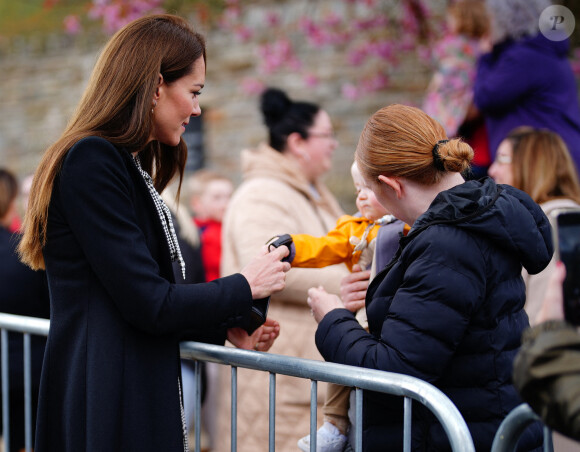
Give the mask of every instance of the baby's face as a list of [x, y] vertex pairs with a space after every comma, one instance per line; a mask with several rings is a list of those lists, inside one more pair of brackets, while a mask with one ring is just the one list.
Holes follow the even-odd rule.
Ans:
[[356, 203], [357, 208], [362, 216], [372, 221], [376, 221], [385, 215], [389, 213], [378, 201], [374, 193], [366, 184], [356, 165], [352, 165], [351, 172], [357, 194]]

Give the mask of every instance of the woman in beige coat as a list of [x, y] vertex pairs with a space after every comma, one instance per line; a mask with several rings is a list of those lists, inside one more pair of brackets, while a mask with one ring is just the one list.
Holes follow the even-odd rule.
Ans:
[[[301, 233], [321, 237], [335, 226], [337, 218], [344, 213], [334, 197], [320, 179], [331, 167], [331, 159], [337, 145], [329, 115], [318, 106], [307, 102], [292, 102], [283, 91], [271, 88], [262, 93], [261, 108], [269, 134], [269, 144], [261, 144], [257, 149], [241, 151], [243, 181], [232, 197], [223, 224], [222, 263], [222, 276], [238, 272], [251, 257], [256, 248], [275, 235], [285, 233]], [[314, 343], [316, 324], [312, 319], [306, 302], [308, 288], [323, 285], [329, 292], [340, 294], [340, 280], [349, 273], [345, 265], [341, 264], [317, 269], [296, 268], [287, 274], [285, 289], [271, 298], [269, 313], [281, 323], [280, 335], [270, 352], [312, 359], [321, 359]], [[238, 450], [242, 452], [268, 449], [268, 373], [240, 372], [238, 378]], [[295, 451], [298, 432], [309, 431], [309, 408], [310, 382], [278, 375], [276, 387], [276, 451]], [[229, 417], [223, 413], [220, 417], [224, 423], [222, 432], [229, 432]], [[229, 397], [223, 397], [222, 410], [229, 410]], [[230, 379], [224, 377], [222, 384], [229, 385]], [[221, 394], [229, 394], [229, 387]], [[229, 441], [222, 449], [229, 449]], [[319, 395], [324, 395], [324, 390], [319, 390]]]
[[[498, 183], [511, 185], [529, 194], [535, 202], [539, 204], [548, 217], [555, 209], [575, 208], [580, 207], [580, 185], [573, 161], [566, 145], [559, 135], [546, 129], [535, 129], [527, 126], [514, 129], [499, 145], [495, 160], [489, 169], [489, 175]], [[549, 278], [554, 270], [555, 263], [553, 258], [548, 267], [536, 275], [530, 275], [524, 270], [522, 275], [526, 284], [526, 303], [525, 308], [532, 326], [538, 323], [536, 319], [544, 296]]]
[[[549, 130], [540, 130], [525, 126], [514, 129], [500, 144], [497, 150], [495, 161], [487, 172], [499, 183], [508, 184], [527, 192], [548, 216], [557, 209], [576, 208], [580, 207], [580, 185], [574, 163], [566, 145], [559, 135]], [[530, 276], [524, 268], [522, 274], [526, 287], [526, 300], [525, 309], [532, 327], [544, 320], [541, 313], [542, 303], [546, 295], [549, 280], [555, 271], [556, 263], [554, 258], [542, 272]], [[554, 431], [553, 438], [555, 452], [579, 452], [580, 445]]]

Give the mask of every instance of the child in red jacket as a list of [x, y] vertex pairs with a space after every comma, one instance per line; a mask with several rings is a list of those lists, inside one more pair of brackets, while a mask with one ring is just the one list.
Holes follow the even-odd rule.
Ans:
[[206, 281], [211, 281], [220, 277], [221, 240], [222, 220], [233, 191], [233, 184], [230, 179], [212, 170], [202, 169], [193, 174], [187, 183], [190, 191], [190, 207], [194, 215], [194, 220], [200, 232], [202, 259], [206, 277]]

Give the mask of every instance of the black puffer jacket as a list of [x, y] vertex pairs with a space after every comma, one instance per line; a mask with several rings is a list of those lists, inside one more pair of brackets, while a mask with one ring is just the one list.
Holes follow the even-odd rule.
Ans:
[[[416, 221], [408, 235], [402, 239], [398, 255], [389, 266], [375, 277], [368, 290], [366, 302], [370, 333], [364, 332], [348, 310], [338, 309], [327, 314], [317, 327], [316, 342], [321, 354], [329, 361], [406, 374], [423, 379], [439, 387], [456, 405], [466, 420], [478, 451], [489, 451], [497, 428], [508, 412], [521, 402], [511, 382], [512, 361], [519, 348], [522, 331], [529, 325], [524, 309], [525, 289], [521, 274], [522, 265], [532, 274], [539, 272], [548, 264], [553, 252], [549, 223], [542, 211], [525, 193], [508, 186], [496, 185], [490, 178], [462, 184], [439, 194], [425, 213]], [[402, 399], [376, 394], [367, 394], [364, 401], [364, 450], [401, 450], [402, 430]], [[414, 404], [413, 450], [445, 450], [449, 447], [443, 430], [430, 414]], [[541, 431], [539, 427], [525, 435], [520, 443], [520, 450], [532, 450], [541, 444]]]

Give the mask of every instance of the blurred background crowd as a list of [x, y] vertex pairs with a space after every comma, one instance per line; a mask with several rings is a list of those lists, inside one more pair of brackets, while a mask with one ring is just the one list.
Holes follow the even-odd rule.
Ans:
[[[102, 44], [122, 25], [141, 15], [165, 10], [187, 17], [208, 39], [207, 83], [200, 98], [203, 114], [191, 120], [183, 137], [190, 149], [179, 210], [170, 204], [174, 196], [163, 197], [173, 212], [185, 257], [192, 263], [191, 282], [212, 281], [223, 273], [222, 224], [232, 195], [238, 204], [249, 201], [243, 197], [250, 189], [242, 184], [253, 177], [251, 164], [241, 156], [275, 135], [260, 97], [267, 87], [277, 86], [293, 98], [323, 105], [330, 122], [324, 129], [330, 163], [320, 168], [308, 182], [324, 181], [328, 196], [323, 227], [311, 229], [315, 235], [325, 234], [341, 212], [356, 212], [350, 169], [359, 134], [369, 116], [384, 105], [396, 103], [420, 107], [443, 125], [449, 137], [460, 136], [476, 150], [470, 178], [487, 176], [522, 189], [547, 210], [551, 200], [564, 198], [576, 207], [580, 202], [578, 175], [580, 159], [580, 111], [577, 104], [580, 81], [580, 26], [572, 27], [563, 40], [539, 32], [538, 17], [552, 3], [547, 0], [436, 0], [376, 0], [222, 1], [40, 0], [24, 2], [0, 1], [0, 93], [0, 164], [11, 176], [2, 219], [2, 230], [17, 232], [23, 217], [31, 176], [45, 148], [62, 132], [84, 87]], [[204, 449], [223, 450], [218, 432], [218, 411], [228, 407], [218, 400], [217, 367], [204, 367]], [[278, 320], [303, 325], [295, 334], [311, 340], [292, 351], [283, 334], [273, 352], [316, 358], [313, 323], [304, 328], [305, 304], [296, 310], [292, 283], [279, 303], [287, 309]], [[241, 450], [253, 450], [251, 422], [240, 421]], [[284, 425], [279, 428], [281, 450], [295, 450], [296, 433], [286, 434]], [[580, 20], [580, 4], [572, 0], [555, 2]], [[286, 419], [301, 419], [303, 411], [291, 404]], [[308, 200], [314, 205], [327, 195], [325, 190]], [[241, 405], [252, 398], [240, 388]], [[184, 361], [182, 369], [185, 382], [191, 370]], [[304, 173], [316, 163], [306, 160], [302, 169]], [[192, 409], [186, 401], [187, 421], [191, 423]], [[542, 186], [546, 167], [554, 170]], [[536, 307], [528, 306], [531, 324]], [[308, 431], [308, 418], [304, 418], [304, 432]], [[528, 284], [543, 284], [536, 278]], [[261, 412], [257, 407], [250, 420]]]

